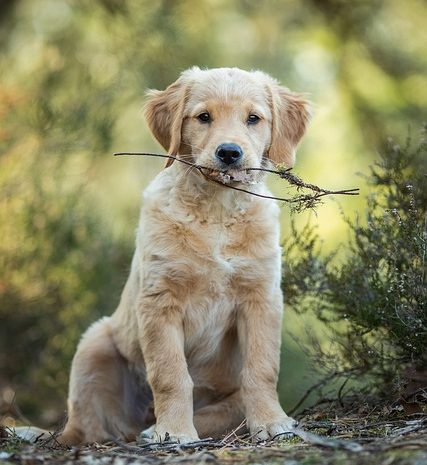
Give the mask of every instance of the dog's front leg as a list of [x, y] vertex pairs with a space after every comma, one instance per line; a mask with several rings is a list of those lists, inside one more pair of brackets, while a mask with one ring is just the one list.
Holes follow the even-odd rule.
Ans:
[[241, 390], [248, 426], [251, 432], [256, 440], [265, 440], [292, 431], [296, 421], [286, 415], [279, 403], [277, 392], [277, 386], [280, 357], [282, 310], [282, 295], [278, 290], [273, 297], [259, 290], [247, 292], [238, 316], [238, 332], [243, 361], [241, 384]]
[[159, 306], [159, 302], [152, 298], [147, 297], [142, 299], [141, 305], [144, 310], [139, 315], [139, 337], [146, 368], [147, 378], [153, 393], [156, 422], [156, 426], [142, 433], [142, 438], [163, 441], [169, 437], [172, 441], [183, 443], [198, 440], [198, 436], [193, 423], [193, 383], [188, 371], [184, 350], [184, 339], [183, 324], [180, 309], [170, 306]]

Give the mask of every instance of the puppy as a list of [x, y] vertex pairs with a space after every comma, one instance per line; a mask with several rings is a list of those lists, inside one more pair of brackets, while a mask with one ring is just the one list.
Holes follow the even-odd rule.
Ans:
[[235, 68], [204, 70], [194, 67], [182, 73], [178, 80], [163, 91], [149, 91], [145, 117], [154, 136], [169, 154], [204, 167], [203, 173], [182, 163], [169, 161], [166, 168], [154, 179], [145, 191], [130, 274], [115, 312], [92, 325], [83, 336], [72, 363], [68, 404], [68, 421], [58, 441], [70, 445], [113, 439], [134, 440], [140, 433], [149, 440], [171, 439], [184, 443], [206, 437], [217, 437], [234, 428], [245, 418], [250, 432], [256, 439], [265, 440], [292, 430], [294, 421], [286, 415], [279, 403], [276, 388], [278, 378], [283, 299], [281, 289], [281, 250], [279, 243], [278, 207], [274, 201], [260, 198], [222, 186], [221, 182], [237, 187], [250, 180], [250, 189], [255, 193], [268, 194], [260, 172], [245, 170], [276, 164], [293, 165], [296, 147], [304, 132], [309, 118], [308, 103], [300, 96], [279, 85], [277, 81], [260, 71], [248, 72]]

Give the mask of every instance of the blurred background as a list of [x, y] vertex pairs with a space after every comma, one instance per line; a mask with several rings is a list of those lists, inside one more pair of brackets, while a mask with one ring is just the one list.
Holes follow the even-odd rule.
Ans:
[[[402, 139], [418, 131], [427, 102], [427, 4], [422, 0], [359, 0], [257, 0], [183, 0], [179, 1], [117, 0], [1, 0], [0, 9], [0, 420], [9, 425], [27, 420], [42, 426], [57, 425], [64, 416], [69, 367], [81, 332], [101, 315], [111, 314], [117, 304], [130, 265], [142, 190], [164, 165], [159, 159], [112, 157], [114, 151], [162, 151], [148, 132], [141, 113], [146, 88], [163, 88], [175, 80], [181, 71], [193, 65], [204, 67], [234, 66], [267, 71], [293, 90], [307, 93], [313, 103], [314, 117], [299, 150], [295, 172], [305, 180], [326, 188], [362, 187], [359, 198], [328, 199], [312, 213], [294, 215], [297, 224], [317, 224], [327, 252], [335, 248], [349, 234], [341, 212], [351, 219], [362, 212], [368, 192], [357, 173], [365, 173], [375, 158], [378, 144], [390, 135]], [[307, 358], [299, 346], [312, 332], [322, 336], [322, 324], [306, 315], [297, 315], [288, 307], [285, 320], [282, 366], [279, 390], [284, 408], [290, 408], [314, 381]], [[290, 211], [283, 206], [283, 238], [289, 234]], [[277, 195], [283, 194], [283, 183], [270, 179], [270, 186]]]

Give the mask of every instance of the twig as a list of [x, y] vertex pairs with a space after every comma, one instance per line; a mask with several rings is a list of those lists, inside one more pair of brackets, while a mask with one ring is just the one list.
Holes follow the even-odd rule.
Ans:
[[344, 407], [344, 402], [343, 404], [342, 395], [343, 391], [346, 385], [350, 379], [350, 377], [347, 377], [342, 384], [339, 389], [337, 394], [339, 403], [342, 408]]
[[244, 419], [240, 424], [223, 438], [222, 440], [225, 444], [233, 435], [236, 438], [238, 438], [237, 433], [240, 430], [245, 427], [246, 427], [246, 419]]
[[[50, 435], [46, 438], [42, 439], [39, 443], [40, 446], [54, 446], [62, 449], [66, 447], [62, 444], [58, 442], [57, 438], [60, 433], [60, 429], [57, 430], [53, 432], [48, 431], [47, 434]], [[34, 441], [35, 443], [40, 439], [47, 433], [43, 433]]]
[[[203, 165], [199, 165], [177, 157], [177, 156], [143, 152], [115, 152], [114, 156], [130, 155], [156, 157], [165, 158], [177, 161], [194, 168], [207, 180], [228, 188], [247, 193], [262, 198], [275, 200], [300, 205], [305, 203], [304, 208], [312, 208], [323, 197], [329, 195], [359, 195], [359, 188], [338, 190], [328, 190], [309, 183], [305, 183], [302, 179], [295, 175], [290, 173], [290, 169], [282, 170], [275, 170], [264, 168], [246, 168], [245, 171], [261, 171], [277, 175], [288, 182], [291, 185], [295, 186], [299, 189], [308, 189], [316, 193], [314, 194], [304, 194], [291, 198], [276, 197], [258, 193], [232, 185], [223, 183], [218, 180], [210, 178], [203, 170], [212, 171], [212, 169]], [[225, 176], [228, 172], [219, 172]]]
[[328, 383], [331, 379], [333, 379], [338, 376], [342, 376], [348, 373], [349, 372], [339, 372], [335, 371], [330, 374], [321, 379], [321, 380], [307, 389], [296, 405], [289, 410], [289, 415], [292, 415], [302, 404], [308, 397], [312, 392]]
[[353, 452], [361, 452], [364, 450], [363, 446], [358, 443], [352, 441], [342, 440], [324, 437], [316, 434], [305, 431], [300, 428], [294, 428], [292, 432], [303, 440], [312, 444], [324, 447], [335, 449], [342, 449], [347, 450]]
[[413, 420], [406, 422], [406, 426], [402, 428], [399, 428], [394, 431], [390, 434], [390, 436], [395, 437], [400, 437], [409, 433], [420, 430], [425, 428], [427, 424], [427, 420], [425, 420], [425, 422], [422, 418], [421, 420]]
[[116, 442], [118, 445], [126, 450], [133, 451], [137, 451], [142, 452], [143, 450], [147, 451], [168, 452], [187, 450], [192, 450], [196, 449], [209, 447], [214, 448], [219, 448], [225, 446], [222, 440], [217, 441], [210, 439], [207, 440], [201, 440], [182, 444], [177, 442], [162, 442], [143, 444], [136, 446], [129, 446], [120, 442]]

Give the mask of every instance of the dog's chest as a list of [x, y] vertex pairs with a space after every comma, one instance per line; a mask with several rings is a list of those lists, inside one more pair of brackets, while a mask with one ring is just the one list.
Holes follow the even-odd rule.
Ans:
[[222, 341], [229, 330], [235, 325], [236, 315], [236, 308], [239, 294], [237, 282], [245, 266], [251, 266], [253, 259], [239, 253], [237, 246], [234, 250], [236, 238], [230, 227], [221, 225], [210, 225], [208, 234], [204, 235], [206, 241], [202, 250], [193, 250], [194, 255], [190, 254], [190, 260], [193, 265], [192, 270], [194, 287], [187, 295], [184, 324], [185, 329], [186, 351], [190, 360], [196, 359], [200, 362], [209, 360], [221, 350]]
[[[195, 267], [195, 273], [199, 272], [209, 277], [208, 281], [219, 286], [221, 292], [223, 286], [229, 287], [233, 280], [240, 274], [244, 273], [248, 267], [255, 266], [258, 258], [257, 250], [261, 245], [250, 241], [255, 239], [255, 231], [253, 225], [247, 221], [236, 221], [230, 220], [223, 223], [201, 223], [193, 225], [189, 228], [188, 233], [190, 237], [202, 238], [203, 244], [194, 247], [190, 240], [186, 244], [191, 260], [199, 264], [200, 268]], [[253, 237], [249, 239], [248, 235]], [[264, 239], [259, 240], [261, 243]]]
[[[166, 276], [168, 285], [173, 285], [188, 305], [194, 305], [201, 300], [210, 302], [227, 297], [228, 301], [235, 301], [243, 285], [255, 284], [266, 268], [271, 268], [270, 263], [277, 261], [275, 257], [280, 254], [277, 223], [270, 221], [258, 208], [248, 212], [238, 212], [233, 215], [229, 214], [219, 220], [194, 215], [178, 218], [168, 214], [163, 216], [163, 227], [156, 236], [148, 235], [155, 245], [156, 253], [161, 259], [159, 268], [153, 272]], [[267, 273], [271, 273], [271, 269]]]
[[144, 240], [140, 247], [143, 252], [143, 292], [157, 296], [171, 305], [178, 306], [183, 313], [183, 321], [185, 330], [186, 352], [193, 357], [205, 360], [215, 358], [235, 325], [241, 298], [268, 276], [277, 272], [277, 265], [281, 262], [276, 259], [280, 254], [277, 222], [271, 219], [271, 213], [268, 209], [254, 206], [250, 211], [233, 214], [228, 213], [221, 218], [214, 218], [187, 210], [184, 214], [176, 209], [168, 208], [157, 210], [142, 224], [140, 237]]
[[[242, 294], [246, 292], [245, 284], [256, 286], [262, 262], [263, 242], [265, 238], [249, 238], [254, 227], [248, 222], [239, 222], [232, 221], [218, 224], [193, 224], [189, 229], [186, 242], [183, 246], [186, 250], [186, 258], [188, 266], [189, 282], [188, 290], [185, 301], [185, 318], [188, 345], [198, 347], [199, 354], [205, 354], [214, 353], [222, 338], [235, 323], [236, 313]], [[203, 244], [197, 244], [192, 243], [191, 237], [203, 237]]]

